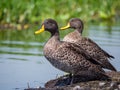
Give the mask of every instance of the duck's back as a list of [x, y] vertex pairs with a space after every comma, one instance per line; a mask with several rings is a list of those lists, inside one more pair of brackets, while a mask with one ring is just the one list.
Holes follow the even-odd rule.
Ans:
[[98, 60], [99, 60], [100, 64], [103, 68], [105, 68], [116, 71], [116, 70], [111, 64], [108, 60], [109, 58], [114, 57], [110, 55], [98, 46], [95, 42], [88, 38], [84, 37], [83, 37], [77, 32], [75, 31], [70, 33], [64, 37], [63, 41], [65, 41], [69, 42], [74, 43], [80, 46], [86, 51], [94, 58]]

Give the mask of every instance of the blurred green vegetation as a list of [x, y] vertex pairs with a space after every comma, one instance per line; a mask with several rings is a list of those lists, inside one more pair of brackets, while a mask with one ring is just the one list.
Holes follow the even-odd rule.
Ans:
[[[11, 30], [0, 30], [1, 34], [0, 32], [0, 40], [5, 41], [3, 40], [12, 41], [25, 41], [27, 44], [27, 42], [36, 41], [45, 42], [49, 37], [49, 33], [47, 32], [45, 32], [39, 35], [34, 36], [34, 31], [38, 29], [41, 26], [39, 26], [44, 19], [48, 18], [52, 18], [56, 20], [58, 23], [60, 28], [60, 26], [62, 26], [66, 25], [66, 24], [70, 18], [72, 18], [76, 17], [80, 18], [84, 21], [85, 25], [85, 29], [86, 27], [87, 26], [89, 27], [87, 24], [86, 26], [86, 22], [89, 24], [89, 23], [100, 24], [101, 21], [103, 25], [104, 24], [103, 21], [107, 22], [111, 23], [110, 24], [115, 22], [120, 21], [120, 17], [119, 19], [120, 13], [120, 0], [0, 0], [0, 29], [5, 29], [3, 28], [8, 26], [6, 25], [10, 25], [7, 27], [17, 26], [17, 28], [11, 28]], [[63, 32], [60, 31], [61, 38], [62, 37], [64, 37], [67, 33], [72, 32], [69, 30], [67, 30]], [[26, 27], [31, 26], [26, 30], [25, 30], [19, 25], [25, 25]], [[84, 35], [88, 36], [88, 29], [84, 30], [83, 36]], [[5, 27], [1, 28], [2, 24]], [[8, 28], [4, 28], [6, 29], [8, 29]]]
[[65, 22], [71, 18], [76, 17], [78, 17], [87, 22], [96, 22], [100, 20], [109, 20], [114, 22], [115, 21], [119, 19], [115, 19], [120, 16], [120, 0], [8, 0], [0, 0], [0, 24], [10, 23], [21, 24], [28, 24], [39, 23], [43, 21], [43, 20], [47, 18], [51, 18], [55, 19], [60, 22], [62, 23]]

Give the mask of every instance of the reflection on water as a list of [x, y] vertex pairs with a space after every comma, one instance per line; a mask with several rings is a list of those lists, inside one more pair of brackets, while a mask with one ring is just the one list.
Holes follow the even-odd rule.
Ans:
[[[31, 36], [29, 33], [30, 38], [25, 36], [30, 32], [28, 31], [24, 31], [18, 34], [18, 32], [9, 32], [9, 35], [7, 31], [3, 32], [1, 30], [0, 35], [0, 59], [0, 89], [3, 90], [15, 90], [15, 89], [19, 90], [23, 89], [27, 87], [27, 83], [29, 83], [30, 87], [32, 87], [43, 86], [45, 82], [51, 79], [56, 78], [57, 75], [61, 75], [65, 73], [61, 71], [60, 71], [52, 66], [44, 57], [42, 52], [43, 48], [44, 42], [48, 39], [49, 35], [47, 36], [44, 34], [37, 36], [32, 36], [33, 32], [32, 30]], [[119, 57], [120, 51], [120, 27], [118, 26], [114, 26], [110, 28], [101, 26], [90, 26], [90, 28], [86, 30], [85, 29], [83, 35], [89, 37], [95, 41], [105, 50], [114, 56], [116, 58], [113, 60], [111, 60], [111, 63], [118, 69], [116, 70], [120, 70], [119, 64], [120, 62], [119, 60], [120, 56]], [[62, 37], [69, 32], [71, 32], [66, 30], [65, 32], [60, 32]], [[31, 42], [30, 40], [26, 41], [27, 39], [31, 39]], [[23, 33], [27, 33], [25, 34], [23, 36]], [[9, 37], [10, 39], [6, 38]], [[19, 37], [22, 36], [21, 38]], [[37, 42], [40, 41], [42, 42]], [[14, 38], [13, 36], [14, 34]]]
[[106, 27], [98, 27], [100, 28], [93, 26], [92, 26], [89, 31], [91, 31], [89, 33], [89, 37], [90, 37], [95, 41], [100, 44], [106, 46], [120, 46], [120, 39], [119, 41], [120, 37], [120, 27], [110, 27], [112, 28], [108, 30], [108, 28]]
[[[0, 48], [0, 53], [10, 53], [8, 54], [12, 53], [10, 54], [15, 54], [30, 55], [43, 55], [42, 50], [42, 48], [44, 44], [43, 43], [31, 42], [27, 43], [20, 41], [1, 41], [1, 44], [2, 48]], [[27, 45], [27, 46], [24, 45], [28, 44]]]

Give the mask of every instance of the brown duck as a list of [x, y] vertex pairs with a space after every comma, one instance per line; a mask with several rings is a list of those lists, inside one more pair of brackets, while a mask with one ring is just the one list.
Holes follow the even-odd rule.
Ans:
[[83, 28], [84, 26], [82, 20], [81, 20], [78, 18], [74, 18], [70, 20], [67, 26], [61, 28], [61, 30], [64, 30], [68, 28], [72, 28], [76, 31], [70, 33], [64, 37], [63, 41], [65, 41], [77, 44], [78, 45], [81, 47], [95, 59], [98, 60], [95, 62], [98, 62], [102, 68], [110, 69], [111, 70], [116, 71], [116, 70], [113, 66], [109, 61], [110, 58], [114, 58], [113, 56], [109, 54], [101, 48], [92, 40], [90, 38], [82, 37]]
[[49, 62], [55, 67], [63, 71], [70, 73], [74, 75], [83, 74], [87, 74], [92, 76], [96, 76], [102, 78], [108, 78], [107, 74], [106, 76], [104, 71], [101, 67], [99, 63], [95, 60], [83, 49], [79, 46], [73, 43], [62, 41], [60, 41], [59, 34], [58, 26], [55, 20], [51, 19], [46, 19], [42, 24], [41, 29], [35, 32], [35, 34], [38, 34], [44, 32], [42, 31], [47, 31], [51, 33], [51, 36], [44, 46], [43, 53], [44, 51], [44, 55]]

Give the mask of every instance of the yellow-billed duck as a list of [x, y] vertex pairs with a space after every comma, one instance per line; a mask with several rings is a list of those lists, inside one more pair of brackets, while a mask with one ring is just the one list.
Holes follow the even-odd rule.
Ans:
[[64, 30], [68, 28], [73, 28], [74, 30], [74, 31], [68, 34], [64, 37], [63, 41], [65, 41], [77, 44], [78, 45], [81, 47], [91, 55], [91, 57], [92, 57], [97, 60], [97, 62], [103, 67], [101, 68], [105, 68], [111, 70], [116, 71], [116, 69], [114, 67], [109, 61], [110, 58], [114, 58], [113, 56], [109, 54], [100, 47], [92, 40], [90, 38], [84, 37], [82, 35], [84, 25], [81, 19], [77, 18], [73, 18], [68, 22], [67, 26], [61, 28], [59, 29]]
[[[91, 57], [86, 51], [77, 45], [73, 43], [62, 41], [60, 41], [59, 34], [58, 26], [56, 21], [52, 19], [46, 19], [42, 24], [41, 29], [35, 32], [35, 34], [38, 34], [44, 32], [42, 31], [47, 31], [51, 33], [51, 36], [44, 46], [44, 50], [43, 48], [44, 55], [49, 62], [55, 67], [63, 71], [70, 73], [74, 75], [77, 75], [83, 73], [91, 74], [96, 76], [97, 74], [97, 78], [99, 76], [104, 78], [108, 78], [107, 74], [106, 76], [104, 71], [101, 67], [98, 62]], [[91, 73], [88, 73], [89, 72]]]

